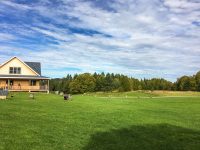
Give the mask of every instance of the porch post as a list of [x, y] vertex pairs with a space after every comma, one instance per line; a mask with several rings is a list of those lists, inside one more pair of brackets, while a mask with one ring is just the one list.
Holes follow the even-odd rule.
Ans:
[[29, 81], [28, 79], [29, 84], [28, 89], [30, 93], [31, 91], [31, 87], [32, 89], [31, 84], [32, 84], [30, 79]]
[[10, 79], [8, 79], [8, 86], [7, 84], [8, 88], [7, 86], [8, 90], [10, 90]]

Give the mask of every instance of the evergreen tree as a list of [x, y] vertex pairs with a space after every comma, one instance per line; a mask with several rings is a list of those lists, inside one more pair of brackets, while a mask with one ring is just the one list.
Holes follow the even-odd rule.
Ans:
[[127, 76], [119, 74], [109, 73], [106, 74], [103, 72], [99, 74], [95, 72], [93, 75], [92, 75], [88, 73], [80, 74], [75, 74], [72, 78], [72, 76], [68, 74], [65, 78], [59, 78], [51, 79], [50, 82], [50, 91], [61, 91], [69, 93], [69, 92], [74, 93], [81, 93], [97, 91], [102, 91], [104, 92], [117, 90], [120, 91], [143, 90], [171, 90], [190, 91], [188, 90], [196, 91], [200, 91], [200, 70], [196, 75], [192, 76], [183, 76], [177, 79], [178, 80], [174, 83], [171, 82], [161, 78], [160, 80], [159, 78], [145, 79], [139, 80], [134, 78], [130, 78]]
[[198, 72], [197, 73], [195, 77], [196, 83], [196, 91], [200, 91], [200, 71]]
[[120, 89], [118, 89], [122, 92], [127, 91], [131, 91], [131, 84], [130, 79], [126, 76], [121, 76], [120, 81]]

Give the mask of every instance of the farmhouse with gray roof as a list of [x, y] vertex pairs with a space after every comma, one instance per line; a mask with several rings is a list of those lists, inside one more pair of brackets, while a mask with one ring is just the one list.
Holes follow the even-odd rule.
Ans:
[[6, 89], [10, 91], [45, 91], [49, 92], [49, 78], [41, 75], [41, 63], [39, 62], [25, 62], [21, 60], [17, 57], [14, 57], [0, 65], [0, 89]]

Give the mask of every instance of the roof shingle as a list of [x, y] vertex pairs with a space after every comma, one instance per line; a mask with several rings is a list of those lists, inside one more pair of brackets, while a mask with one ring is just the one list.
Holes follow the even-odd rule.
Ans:
[[30, 67], [37, 73], [41, 76], [41, 63], [39, 62], [23, 62], [25, 63]]

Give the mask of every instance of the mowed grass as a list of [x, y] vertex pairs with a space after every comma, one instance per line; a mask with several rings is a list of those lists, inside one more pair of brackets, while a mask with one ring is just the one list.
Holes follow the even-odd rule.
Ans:
[[164, 91], [160, 90], [159, 92], [159, 90], [151, 91], [148, 90], [144, 91], [140, 90], [142, 91], [123, 92], [100, 92], [92, 93], [84, 94], [89, 96], [89, 95], [101, 97], [123, 97], [130, 98], [135, 97], [139, 98], [154, 97], [200, 97], [200, 92], [188, 91]]
[[72, 101], [64, 101], [62, 96], [51, 94], [35, 94], [35, 99], [30, 99], [28, 93], [15, 93], [13, 98], [0, 101], [0, 149], [15, 150], [27, 150], [31, 149], [38, 150], [91, 150], [200, 150], [200, 97], [166, 97], [152, 98], [154, 94], [148, 98], [142, 98], [146, 94], [139, 92], [134, 92], [130, 94], [136, 98], [125, 98], [123, 93], [121, 98], [113, 98], [100, 96], [96, 94], [73, 96]]

